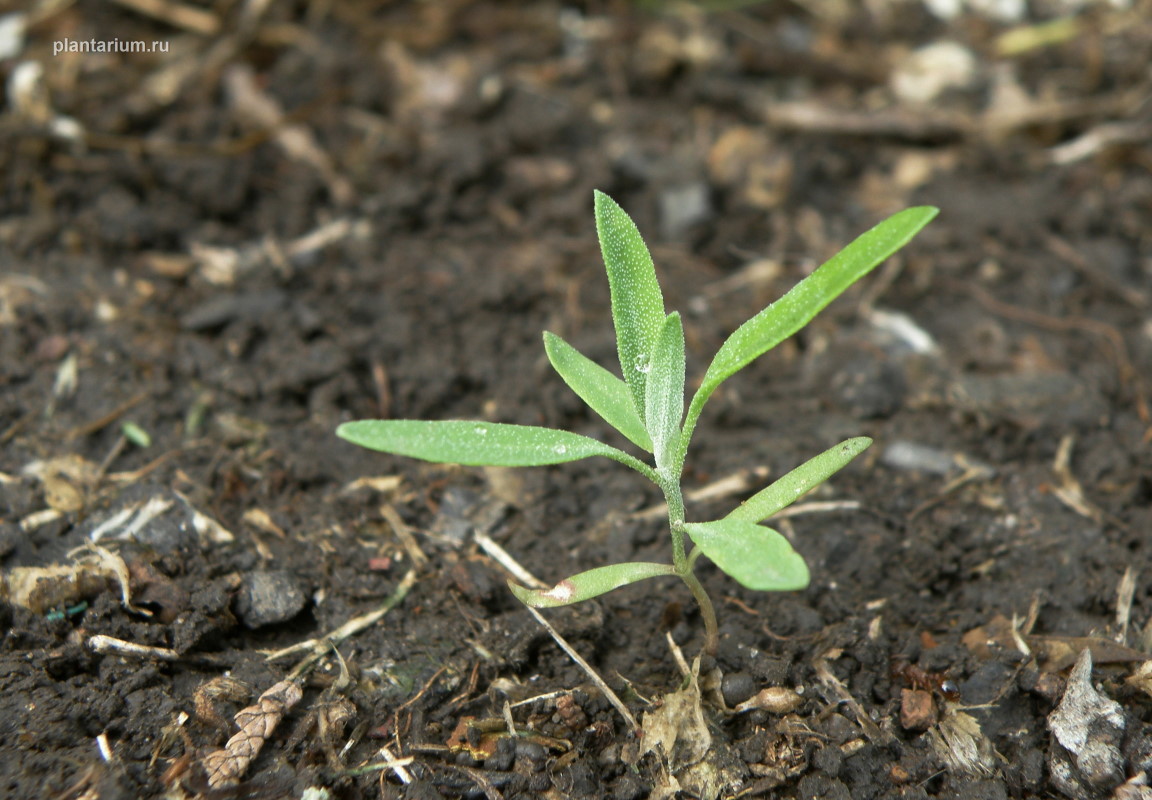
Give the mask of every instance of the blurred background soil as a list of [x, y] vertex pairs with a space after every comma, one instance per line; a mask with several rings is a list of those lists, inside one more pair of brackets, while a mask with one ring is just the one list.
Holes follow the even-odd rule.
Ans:
[[[1144, 798], [1152, 756], [1148, 654], [1152, 648], [1152, 418], [1152, 5], [1146, 0], [808, 0], [695, 4], [344, 0], [42, 0], [0, 4], [0, 631], [0, 794], [7, 798], [421, 797]], [[547, 616], [640, 720], [639, 734], [505, 588], [512, 560], [545, 584], [608, 561], [669, 559], [656, 490], [600, 460], [519, 472], [436, 466], [360, 451], [333, 436], [340, 421], [369, 417], [470, 418], [558, 426], [622, 444], [550, 371], [539, 335], [548, 328], [611, 369], [616, 355], [592, 214], [592, 190], [609, 192], [634, 218], [651, 246], [669, 307], [684, 313], [691, 384], [729, 333], [864, 230], [913, 203], [942, 208], [930, 228], [799, 334], [724, 385], [703, 416], [686, 472], [690, 519], [716, 518], [769, 480], [848, 436], [872, 435], [875, 446], [776, 525], [811, 564], [811, 587], [781, 596], [749, 593], [706, 564], [700, 571], [721, 612], [722, 648], [701, 670], [702, 711], [684, 692], [672, 645], [698, 653], [703, 627], [683, 586], [650, 581]]]

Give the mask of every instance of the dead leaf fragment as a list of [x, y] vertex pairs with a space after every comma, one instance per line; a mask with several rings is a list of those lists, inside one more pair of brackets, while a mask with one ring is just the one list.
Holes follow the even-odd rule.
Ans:
[[1152, 697], [1152, 660], [1142, 662], [1125, 681], [1128, 686], [1140, 690], [1150, 697]]
[[1149, 785], [1148, 775], [1145, 771], [1141, 771], [1120, 786], [1116, 788], [1113, 794], [1114, 800], [1152, 800], [1152, 789]]
[[[802, 775], [808, 769], [808, 760], [803, 739], [795, 735], [784, 733], [777, 733], [767, 744], [764, 755], [760, 762], [750, 764], [749, 769], [766, 788], [775, 788]], [[802, 724], [795, 718], [791, 718], [798, 728]], [[780, 725], [781, 730], [791, 726]]]
[[69, 554], [77, 557], [77, 563], [70, 565], [51, 565], [44, 567], [16, 567], [0, 575], [0, 598], [13, 605], [24, 607], [39, 615], [54, 609], [73, 605], [82, 600], [92, 599], [114, 585], [119, 587], [123, 606], [130, 611], [145, 616], [151, 616], [151, 611], [133, 605], [130, 587], [129, 569], [121, 557], [101, 547], [90, 545]]
[[1123, 709], [1120, 705], [1095, 689], [1092, 684], [1092, 652], [1085, 648], [1069, 676], [1064, 695], [1058, 707], [1048, 716], [1048, 726], [1053, 736], [1049, 759], [1049, 764], [1053, 781], [1063, 794], [1076, 798], [1102, 797], [1124, 781], [1124, 758], [1120, 750], [1126, 725]]
[[0, 598], [15, 606], [26, 608], [36, 614], [42, 614], [55, 608], [74, 605], [81, 600], [90, 599], [106, 591], [110, 584], [111, 576], [101, 571], [77, 565], [51, 565], [46, 567], [15, 567], [0, 577]]
[[666, 695], [661, 706], [643, 715], [641, 723], [643, 732], [642, 753], [655, 752], [660, 748], [673, 770], [699, 762], [706, 754], [712, 743], [712, 739], [703, 715], [698, 684], [694, 679], [686, 688]]
[[1147, 653], [1119, 644], [1108, 638], [1091, 636], [1081, 637], [1029, 635], [1030, 625], [1025, 624], [1022, 628], [1002, 615], [997, 615], [987, 624], [973, 629], [964, 634], [963, 641], [968, 650], [982, 660], [991, 658], [991, 647], [995, 645], [1009, 651], [1017, 651], [1027, 654], [1033, 654], [1044, 673], [1056, 673], [1070, 667], [1085, 649], [1090, 650], [1094, 663], [1105, 664], [1134, 663], [1147, 661]]
[[713, 740], [703, 713], [699, 678], [700, 660], [698, 656], [690, 669], [683, 665], [688, 682], [686, 686], [665, 696], [662, 705], [644, 715], [641, 724], [642, 736], [640, 754], [655, 753], [659, 760], [658, 777], [651, 798], [668, 798], [685, 793], [689, 796], [712, 800], [738, 786], [745, 772], [745, 766], [731, 748], [713, 745]]
[[32, 462], [24, 467], [22, 472], [37, 479], [42, 484], [47, 505], [55, 511], [66, 513], [78, 512], [83, 509], [86, 495], [99, 478], [99, 471], [96, 465], [77, 455], [71, 454], [52, 459]]
[[193, 694], [193, 706], [196, 717], [203, 722], [212, 726], [226, 734], [231, 730], [230, 724], [217, 708], [219, 702], [240, 702], [249, 698], [252, 690], [247, 684], [229, 676], [218, 676], [201, 685]]
[[987, 776], [994, 773], [1000, 757], [974, 717], [959, 710], [946, 708], [946, 712], [937, 726], [929, 730], [927, 737], [935, 753], [953, 770], [962, 774]]

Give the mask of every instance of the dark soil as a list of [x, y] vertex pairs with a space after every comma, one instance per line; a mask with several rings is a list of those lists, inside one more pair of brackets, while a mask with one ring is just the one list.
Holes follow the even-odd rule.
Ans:
[[[154, 17], [120, 3], [35, 3], [23, 41], [0, 55], [7, 91], [0, 135], [0, 555], [6, 580], [0, 614], [0, 795], [6, 798], [599, 797], [946, 798], [1149, 797], [1140, 777], [1152, 766], [1151, 683], [1141, 666], [1152, 649], [1152, 429], [1147, 396], [1152, 364], [1152, 5], [1089, 3], [1060, 22], [1058, 3], [1037, 2], [1015, 23], [968, 14], [944, 23], [916, 2], [754, 4], [709, 11], [613, 3], [359, 2], [160, 4]], [[611, 561], [669, 559], [654, 488], [603, 459], [522, 471], [446, 468], [358, 450], [333, 436], [340, 421], [368, 417], [467, 418], [549, 425], [617, 441], [548, 368], [539, 335], [549, 328], [610, 368], [616, 356], [592, 215], [592, 189], [607, 191], [633, 215], [652, 247], [669, 306], [684, 311], [691, 381], [731, 331], [859, 233], [909, 204], [939, 205], [942, 215], [909, 246], [795, 337], [726, 384], [703, 415], [685, 488], [731, 487], [689, 506], [690, 519], [715, 519], [774, 476], [849, 436], [872, 435], [877, 444], [777, 525], [808, 560], [814, 580], [804, 592], [749, 593], [707, 564], [699, 570], [721, 613], [721, 650], [700, 667], [704, 726], [695, 725], [671, 641], [693, 659], [704, 628], [685, 588], [652, 581], [547, 616], [642, 722], [638, 733], [508, 591], [490, 540], [544, 582]], [[941, 62], [909, 66], [918, 48], [945, 40], [966, 47], [968, 78], [918, 103], [893, 74], [940, 76]], [[210, 786], [215, 755], [268, 690], [260, 754]], [[165, 41], [168, 53], [52, 53], [56, 41]], [[385, 605], [388, 613], [330, 646], [268, 658], [272, 652], [320, 637]], [[1069, 670], [1086, 649], [1095, 662], [1090, 677]]]

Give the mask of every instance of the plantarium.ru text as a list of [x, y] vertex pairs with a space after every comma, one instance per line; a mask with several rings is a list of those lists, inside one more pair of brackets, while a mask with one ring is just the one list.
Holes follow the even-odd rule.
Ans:
[[553, 607], [579, 602], [650, 577], [677, 576], [686, 584], [700, 606], [706, 627], [706, 650], [714, 653], [718, 643], [716, 612], [693, 568], [701, 554], [745, 587], [763, 591], [798, 590], [809, 584], [807, 564], [780, 533], [761, 524], [846, 465], [872, 443], [866, 436], [845, 440], [791, 471], [716, 521], [687, 522], [680, 480], [689, 443], [705, 403], [722, 382], [807, 324], [821, 309], [915, 236], [939, 211], [929, 206], [904, 210], [866, 232], [734, 332], [717, 352], [684, 413], [685, 339], [679, 312], [667, 313], [650, 254], [631, 218], [608, 196], [597, 191], [594, 204], [597, 230], [610, 286], [612, 313], [623, 380], [581, 354], [557, 335], [544, 332], [544, 345], [552, 366], [579, 397], [637, 447], [652, 455], [651, 464], [593, 438], [550, 428], [472, 421], [363, 420], [341, 424], [336, 434], [365, 448], [436, 462], [478, 466], [542, 466], [602, 455], [631, 467], [657, 484], [667, 501], [673, 563], [634, 562], [602, 566], [569, 577], [548, 590], [532, 590], [510, 583], [514, 595], [531, 607]]

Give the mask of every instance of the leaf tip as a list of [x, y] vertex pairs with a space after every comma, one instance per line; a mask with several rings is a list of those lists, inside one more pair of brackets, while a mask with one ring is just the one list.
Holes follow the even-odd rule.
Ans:
[[941, 210], [939, 207], [928, 205], [911, 207], [900, 213], [904, 218], [915, 217], [920, 218], [921, 221], [916, 232], [921, 228], [929, 223], [939, 215]]
[[566, 605], [579, 601], [575, 585], [570, 579], [564, 579], [548, 590], [533, 590], [508, 580], [508, 585], [513, 594], [524, 604], [533, 608], [545, 608]]
[[514, 582], [510, 578], [506, 583], [514, 596], [524, 604], [530, 606], [532, 605], [531, 600], [534, 590], [529, 589]]

